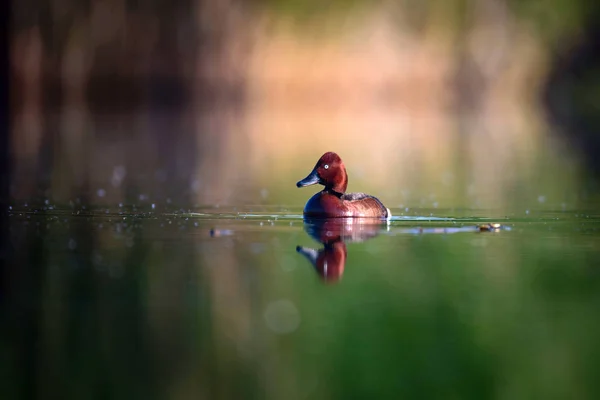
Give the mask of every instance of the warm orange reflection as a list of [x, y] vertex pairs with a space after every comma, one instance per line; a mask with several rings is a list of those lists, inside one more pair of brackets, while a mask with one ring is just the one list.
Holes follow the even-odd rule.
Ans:
[[311, 262], [322, 279], [328, 282], [335, 282], [340, 279], [343, 274], [347, 257], [347, 252], [346, 243], [359, 242], [367, 240], [376, 236], [386, 226], [386, 222], [377, 219], [359, 218], [334, 218], [330, 219], [305, 219], [304, 227], [307, 233], [313, 238], [325, 246], [320, 250], [301, 246], [296, 247], [297, 252], [303, 255]]

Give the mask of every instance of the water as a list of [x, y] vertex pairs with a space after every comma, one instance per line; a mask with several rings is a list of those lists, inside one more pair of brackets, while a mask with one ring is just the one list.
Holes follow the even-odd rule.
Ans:
[[[582, 212], [555, 212], [503, 215], [489, 210], [392, 210], [396, 217], [389, 223], [304, 222], [298, 209], [256, 207], [134, 212], [124, 207], [113, 210], [11, 210], [9, 221], [12, 250], [8, 273], [11, 281], [2, 297], [5, 313], [2, 347], [2, 388], [9, 398], [212, 398], [333, 399], [362, 398], [594, 398], [600, 393], [595, 374], [600, 366], [597, 339], [600, 333], [600, 276], [598, 269], [600, 217]], [[492, 222], [502, 223], [502, 229], [487, 229]]]

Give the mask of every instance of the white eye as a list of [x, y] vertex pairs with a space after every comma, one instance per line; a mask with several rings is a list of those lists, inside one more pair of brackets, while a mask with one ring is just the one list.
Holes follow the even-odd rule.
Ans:
[[326, 163], [324, 166], [324, 169], [328, 169], [329, 167], [328, 163], [327, 165]]

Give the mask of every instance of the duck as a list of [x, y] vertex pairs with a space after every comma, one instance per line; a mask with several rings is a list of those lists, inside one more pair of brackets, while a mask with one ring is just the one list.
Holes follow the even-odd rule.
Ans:
[[297, 188], [318, 184], [323, 185], [324, 189], [310, 198], [304, 208], [303, 213], [305, 217], [314, 218], [346, 218], [350, 217], [390, 219], [392, 215], [389, 209], [376, 197], [363, 193], [346, 193], [348, 182], [348, 177], [344, 163], [338, 154], [334, 152], [325, 152], [320, 158], [307, 177], [297, 182]]

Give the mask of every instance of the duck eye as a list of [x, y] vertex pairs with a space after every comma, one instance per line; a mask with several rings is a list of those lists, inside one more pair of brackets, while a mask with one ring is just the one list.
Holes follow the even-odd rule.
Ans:
[[324, 166], [324, 169], [328, 169], [329, 167], [328, 163], [327, 165], [326, 163]]

